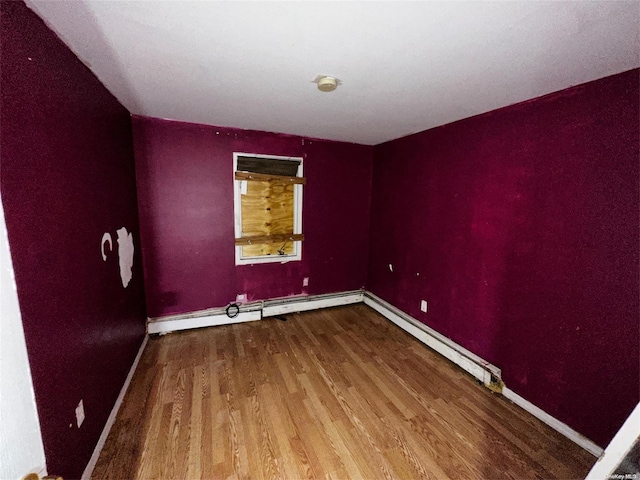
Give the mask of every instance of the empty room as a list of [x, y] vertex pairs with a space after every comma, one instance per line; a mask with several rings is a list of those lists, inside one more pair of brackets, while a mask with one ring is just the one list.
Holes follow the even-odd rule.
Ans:
[[639, 479], [640, 391], [640, 167], [640, 3], [636, 1], [406, 2], [0, 0], [0, 214], [1, 311], [0, 334], [0, 479], [241, 479], [246, 478]]

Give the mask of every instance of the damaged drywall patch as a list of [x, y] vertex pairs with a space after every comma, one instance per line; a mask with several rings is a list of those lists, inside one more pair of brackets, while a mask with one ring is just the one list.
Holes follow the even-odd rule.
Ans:
[[132, 272], [134, 249], [132, 233], [127, 232], [126, 228], [123, 227], [117, 230], [118, 238], [117, 240], [118, 244], [118, 248], [120, 272], [123, 287], [127, 287], [132, 277]]
[[[128, 232], [126, 228], [122, 227], [116, 231], [117, 235], [119, 263], [120, 274], [123, 287], [126, 288], [132, 279], [132, 271], [134, 251], [135, 251], [133, 241], [132, 233]], [[112, 237], [109, 232], [105, 232], [102, 237], [101, 244], [101, 253], [103, 261], [107, 261], [107, 254], [105, 250], [105, 245], [109, 243], [109, 251], [113, 251], [112, 244]]]

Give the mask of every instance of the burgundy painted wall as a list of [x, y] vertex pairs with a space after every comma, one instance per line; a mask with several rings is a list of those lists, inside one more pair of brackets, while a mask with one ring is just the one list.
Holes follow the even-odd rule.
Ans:
[[[365, 285], [367, 256], [368, 212], [371, 181], [372, 147], [345, 143], [304, 139], [300, 137], [209, 126], [134, 116], [133, 123], [139, 205], [148, 314], [153, 317], [224, 306], [235, 300], [237, 294], [247, 293], [249, 301], [302, 294], [317, 294], [359, 289]], [[301, 261], [286, 263], [235, 266], [234, 246], [233, 177], [233, 152], [237, 152], [304, 157], [304, 175], [308, 180], [303, 192], [303, 231], [305, 235]], [[308, 289], [301, 286], [305, 276], [311, 277]]]
[[[533, 100], [379, 145], [375, 147], [368, 283], [369, 290], [503, 369], [503, 379], [512, 390], [604, 447], [639, 400], [639, 305], [638, 296], [639, 196], [638, 69]], [[420, 299], [429, 301], [429, 313], [420, 312]]]
[[[71, 479], [80, 477], [90, 457], [135, 357], [145, 331], [144, 289], [140, 255], [135, 253], [132, 282], [124, 289], [119, 274], [116, 229], [124, 227], [133, 232], [135, 248], [140, 249], [137, 213], [131, 126], [129, 113], [36, 15], [21, 2], [3, 2], [1, 6], [1, 189], [31, 369], [49, 472]], [[111, 232], [114, 249], [103, 263], [100, 251], [101, 238], [104, 232]], [[80, 430], [76, 427], [74, 410], [80, 399], [84, 400], [86, 419]]]

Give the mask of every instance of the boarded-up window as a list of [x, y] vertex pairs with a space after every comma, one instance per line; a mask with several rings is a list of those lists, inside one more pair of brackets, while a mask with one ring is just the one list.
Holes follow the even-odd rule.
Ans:
[[302, 176], [302, 158], [292, 157], [280, 157], [234, 153], [234, 173], [235, 195], [234, 199], [235, 221], [236, 264], [259, 263], [296, 260], [301, 259], [302, 231], [302, 187], [306, 180]]

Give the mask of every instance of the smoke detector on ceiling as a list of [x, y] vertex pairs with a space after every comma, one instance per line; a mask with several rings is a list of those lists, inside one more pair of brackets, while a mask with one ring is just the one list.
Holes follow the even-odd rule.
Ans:
[[338, 79], [334, 77], [330, 76], [323, 75], [319, 75], [314, 79], [313, 83], [316, 83], [319, 91], [326, 92], [330, 92], [335, 90], [342, 82]]

